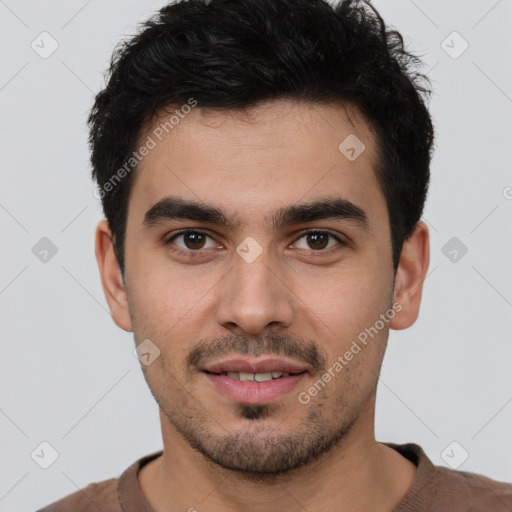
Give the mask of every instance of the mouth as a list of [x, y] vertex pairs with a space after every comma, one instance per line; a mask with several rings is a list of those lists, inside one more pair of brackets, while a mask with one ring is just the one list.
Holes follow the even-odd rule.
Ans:
[[293, 362], [280, 359], [268, 359], [260, 361], [252, 361], [244, 359], [232, 359], [210, 365], [201, 370], [217, 392], [235, 402], [243, 404], [268, 404], [293, 391], [308, 374], [313, 374], [310, 367]]
[[279, 379], [284, 377], [288, 377], [293, 374], [286, 372], [275, 372], [259, 373], [237, 372], [225, 372], [217, 373], [205, 372], [211, 375], [221, 375], [226, 376], [232, 379], [247, 382], [264, 382]]

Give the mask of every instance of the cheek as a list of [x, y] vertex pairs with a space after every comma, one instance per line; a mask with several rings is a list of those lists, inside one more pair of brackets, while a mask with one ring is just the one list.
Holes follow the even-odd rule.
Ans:
[[169, 328], [184, 317], [194, 314], [194, 310], [208, 289], [212, 287], [214, 283], [212, 273], [199, 275], [194, 271], [193, 267], [186, 268], [179, 270], [168, 261], [160, 262], [154, 260], [145, 262], [141, 256], [138, 264], [132, 266], [133, 270], [130, 275], [130, 289], [133, 306], [133, 313], [142, 317], [154, 324]]
[[205, 321], [205, 308], [208, 303], [204, 294], [215, 284], [204, 283], [200, 277], [190, 277], [191, 272], [184, 272], [180, 275], [169, 272], [169, 267], [165, 268], [153, 265], [151, 272], [139, 272], [130, 276], [128, 297], [135, 337], [139, 342], [147, 338], [154, 342], [158, 346], [163, 357], [161, 359], [167, 369], [176, 372], [188, 353], [188, 347], [199, 338]]
[[390, 307], [390, 282], [385, 270], [380, 268], [377, 262], [361, 261], [360, 265], [352, 265], [336, 269], [314, 282], [306, 282], [298, 294], [307, 307], [304, 313], [316, 326], [315, 331], [331, 340], [330, 346], [325, 349], [338, 354], [366, 328], [372, 327], [382, 314]]

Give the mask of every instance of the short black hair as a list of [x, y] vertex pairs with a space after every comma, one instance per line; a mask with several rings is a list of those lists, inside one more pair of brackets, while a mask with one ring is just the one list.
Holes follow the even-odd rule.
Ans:
[[421, 59], [406, 50], [400, 33], [386, 26], [381, 16], [368, 0], [342, 0], [333, 5], [324, 0], [183, 0], [165, 6], [141, 25], [134, 36], [118, 44], [112, 54], [105, 88], [97, 94], [88, 119], [92, 172], [113, 237], [114, 250], [124, 276], [124, 246], [129, 194], [138, 162], [137, 145], [143, 132], [155, 118], [172, 107], [194, 104], [199, 108], [221, 110], [243, 110], [270, 100], [288, 99], [322, 104], [337, 103], [355, 107], [361, 112], [376, 135], [378, 158], [374, 170], [386, 200], [390, 221], [393, 266], [396, 272], [403, 244], [412, 233], [422, 214], [428, 188], [434, 131], [426, 103], [431, 94], [429, 78], [420, 72]]

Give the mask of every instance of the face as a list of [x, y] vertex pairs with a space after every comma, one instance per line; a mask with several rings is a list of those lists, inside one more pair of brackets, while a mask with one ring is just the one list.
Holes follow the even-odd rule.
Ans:
[[[125, 284], [130, 323], [137, 344], [149, 339], [153, 350], [159, 349], [160, 355], [148, 366], [142, 365], [145, 377], [170, 429], [214, 463], [249, 474], [278, 474], [305, 465], [358, 431], [369, 428], [379, 371], [384, 353], [392, 308], [394, 276], [387, 205], [373, 170], [377, 158], [374, 137], [361, 115], [340, 106], [300, 104], [278, 101], [256, 108], [248, 114], [214, 113], [194, 108], [167, 134], [154, 135], [159, 120], [140, 139], [151, 136], [157, 144], [140, 163], [130, 195], [126, 229]], [[366, 148], [355, 160], [353, 151], [339, 144], [354, 134]]]

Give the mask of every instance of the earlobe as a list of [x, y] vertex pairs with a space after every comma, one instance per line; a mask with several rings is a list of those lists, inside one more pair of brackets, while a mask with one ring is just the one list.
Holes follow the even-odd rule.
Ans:
[[132, 326], [129, 311], [125, 286], [118, 261], [114, 251], [111, 232], [107, 221], [104, 219], [98, 223], [96, 230], [95, 245], [95, 253], [100, 273], [103, 290], [114, 322], [122, 329], [132, 333]]
[[397, 330], [404, 329], [411, 326], [417, 319], [419, 312], [424, 281], [428, 270], [430, 253], [429, 238], [429, 233], [428, 228], [424, 222], [418, 222], [413, 233], [406, 242], [404, 242], [396, 275], [394, 290], [394, 302], [401, 304], [401, 309], [390, 322], [390, 327]]

